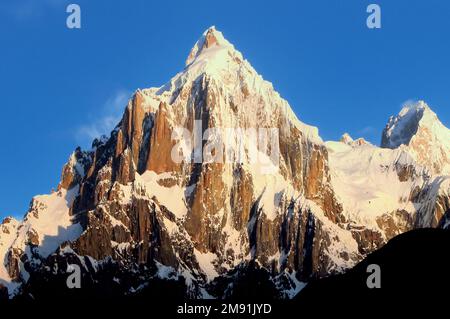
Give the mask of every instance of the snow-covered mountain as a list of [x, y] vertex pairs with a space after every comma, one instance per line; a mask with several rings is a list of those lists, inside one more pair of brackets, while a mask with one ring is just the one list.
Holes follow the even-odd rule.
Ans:
[[[65, 166], [57, 192], [35, 197], [23, 221], [5, 219], [0, 229], [0, 286], [9, 296], [26, 295], [38, 297], [51, 282], [65, 282], [69, 262], [79, 264], [83, 271], [83, 281], [90, 287], [102, 287], [119, 295], [135, 295], [150, 290], [155, 281], [182, 283], [184, 295], [197, 298], [220, 298], [232, 295], [239, 288], [239, 282], [250, 270], [266, 274], [269, 284], [280, 297], [292, 297], [312, 278], [326, 276], [347, 269], [397, 234], [416, 227], [445, 226], [449, 211], [449, 178], [431, 173], [425, 162], [418, 164], [420, 152], [414, 153], [402, 147], [394, 149], [379, 148], [361, 139], [353, 141], [348, 134], [339, 142], [323, 142], [316, 128], [303, 123], [296, 116], [289, 105], [274, 89], [215, 28], [211, 27], [204, 33], [191, 50], [184, 69], [162, 87], [137, 90], [128, 103], [121, 121], [108, 137], [94, 141], [91, 151], [76, 149]], [[261, 161], [251, 161], [256, 145], [251, 136], [229, 134], [231, 129], [277, 129], [267, 152], [255, 151]], [[192, 146], [206, 146], [210, 140], [228, 141], [228, 146], [215, 148], [211, 155], [224, 160], [208, 161], [204, 155], [200, 162]], [[185, 139], [181, 141], [179, 128], [206, 133], [206, 141]], [[386, 140], [399, 140], [395, 122]], [[437, 139], [423, 147], [440, 147], [435, 143], [448, 142]]]
[[450, 186], [450, 178], [448, 169], [450, 164], [450, 130], [445, 127], [425, 102], [420, 101], [415, 103], [410, 102], [405, 105], [397, 116], [392, 116], [383, 130], [381, 148], [373, 145], [361, 139], [353, 140], [349, 134], [344, 134], [339, 142], [327, 142], [333, 189], [343, 207], [343, 212], [351, 221], [378, 232], [383, 239], [383, 243], [394, 236], [413, 228], [434, 227], [447, 224], [443, 221], [448, 218]]
[[450, 176], [444, 176], [430, 175], [430, 167], [421, 166], [416, 161], [413, 155], [404, 148], [390, 149], [377, 147], [360, 139], [353, 141], [347, 134], [338, 142], [326, 142], [329, 153], [329, 162], [331, 174], [331, 183], [338, 200], [343, 206], [343, 213], [350, 222], [358, 227], [364, 227], [366, 232], [370, 230], [377, 238], [377, 246], [383, 244], [394, 236], [417, 227], [437, 227], [449, 208]]
[[381, 146], [387, 148], [404, 148], [420, 164], [430, 169], [432, 174], [441, 175], [450, 175], [450, 130], [443, 125], [436, 115], [424, 101], [420, 101], [413, 103], [409, 103], [404, 106], [398, 115], [390, 118], [383, 132]]

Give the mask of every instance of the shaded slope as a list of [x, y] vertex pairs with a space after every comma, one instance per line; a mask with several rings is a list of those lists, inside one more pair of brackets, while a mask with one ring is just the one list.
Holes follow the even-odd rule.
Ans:
[[[439, 229], [418, 229], [400, 235], [392, 239], [382, 248], [372, 253], [359, 264], [344, 274], [318, 280], [312, 282], [294, 298], [299, 305], [313, 304], [324, 298], [334, 305], [342, 305], [334, 310], [345, 312], [354, 307], [362, 307], [375, 304], [379, 307], [385, 307], [389, 304], [407, 309], [413, 307], [419, 310], [432, 309], [438, 306], [438, 302], [445, 299], [447, 289], [450, 285], [450, 231]], [[381, 289], [367, 289], [366, 280], [369, 275], [366, 271], [369, 264], [378, 264], [381, 268]], [[427, 300], [434, 300], [434, 305], [426, 304]], [[345, 309], [345, 305], [349, 305], [349, 309]]]

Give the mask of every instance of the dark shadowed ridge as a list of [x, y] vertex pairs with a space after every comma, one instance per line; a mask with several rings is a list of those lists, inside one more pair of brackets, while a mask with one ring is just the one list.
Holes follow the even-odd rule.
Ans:
[[[382, 248], [374, 252], [356, 266], [344, 274], [334, 276], [314, 281], [307, 285], [295, 298], [295, 302], [300, 309], [323, 301], [329, 307], [321, 311], [329, 311], [339, 315], [354, 311], [355, 309], [387, 313], [391, 310], [396, 312], [407, 313], [412, 311], [423, 312], [444, 310], [450, 284], [450, 231], [439, 229], [418, 229], [400, 235], [392, 239]], [[368, 289], [366, 282], [369, 275], [366, 268], [371, 264], [378, 264], [381, 269], [381, 289]]]

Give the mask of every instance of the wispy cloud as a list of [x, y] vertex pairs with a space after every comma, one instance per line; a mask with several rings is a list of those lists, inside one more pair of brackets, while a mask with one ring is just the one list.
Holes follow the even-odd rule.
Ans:
[[102, 135], [108, 135], [121, 119], [124, 109], [132, 92], [121, 89], [114, 93], [104, 104], [97, 115], [94, 116], [95, 120], [85, 125], [80, 126], [76, 131], [75, 136], [78, 143], [83, 144], [91, 143], [93, 139], [100, 137]]
[[358, 135], [370, 135], [375, 133], [376, 131], [376, 129], [372, 126], [366, 126], [361, 129], [357, 131]]

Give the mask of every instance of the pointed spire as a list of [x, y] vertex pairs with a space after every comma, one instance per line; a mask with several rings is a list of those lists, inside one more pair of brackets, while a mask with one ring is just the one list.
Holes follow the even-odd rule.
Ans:
[[215, 46], [226, 47], [234, 50], [234, 46], [228, 41], [224, 37], [222, 33], [215, 28], [215, 26], [211, 26], [206, 30], [204, 32], [200, 38], [195, 44], [191, 50], [189, 55], [186, 61], [186, 65], [190, 64], [199, 56], [200, 56], [203, 51], [214, 47]]
[[349, 145], [354, 141], [352, 137], [351, 137], [349, 133], [347, 133], [347, 132], [343, 134], [340, 140], [340, 142], [342, 142]]

